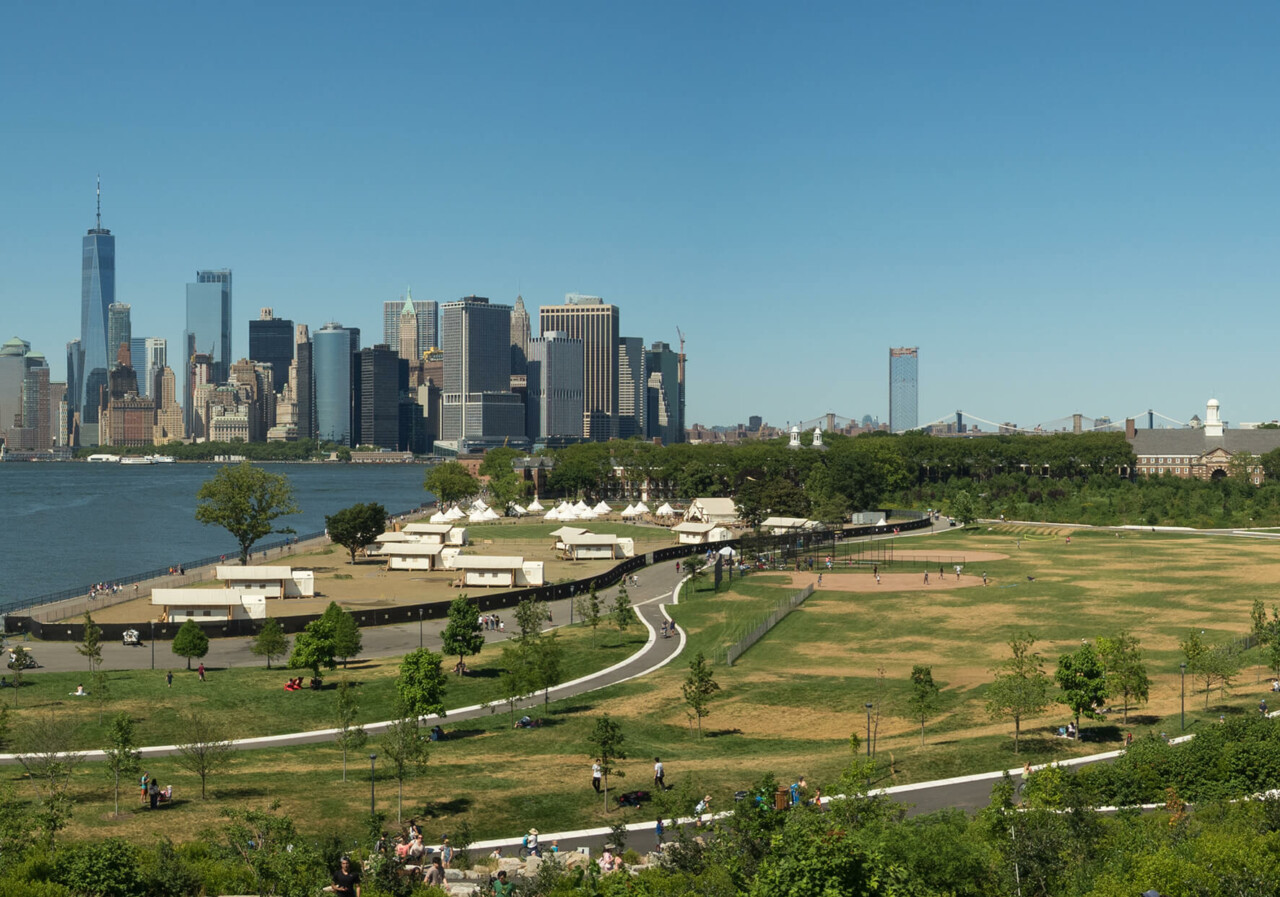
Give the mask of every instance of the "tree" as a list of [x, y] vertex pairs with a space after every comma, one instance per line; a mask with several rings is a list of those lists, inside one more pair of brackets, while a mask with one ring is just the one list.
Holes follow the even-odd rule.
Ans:
[[1130, 701], [1145, 703], [1149, 700], [1150, 683], [1139, 640], [1128, 631], [1122, 631], [1114, 638], [1101, 637], [1097, 640], [1098, 650], [1106, 670], [1109, 691], [1113, 695], [1121, 695], [1123, 703], [1123, 720], [1126, 724]]
[[346, 782], [347, 763], [348, 753], [361, 750], [367, 742], [368, 736], [364, 728], [355, 723], [358, 713], [358, 706], [354, 685], [344, 677], [339, 684], [336, 707], [336, 720], [339, 731], [336, 741], [342, 751], [343, 769], [343, 781]]
[[98, 670], [91, 675], [90, 693], [98, 712], [98, 724], [101, 725], [103, 713], [110, 698], [111, 691], [106, 671]]
[[940, 690], [933, 678], [931, 666], [914, 665], [910, 676], [911, 688], [908, 698], [908, 706], [913, 718], [919, 720], [921, 728], [921, 745], [925, 745], [925, 726], [927, 719], [937, 711], [940, 700]]
[[184, 622], [175, 635], [170, 647], [174, 654], [186, 658], [187, 662], [187, 670], [191, 669], [191, 658], [202, 658], [207, 655], [209, 648], [209, 638], [194, 620], [190, 619]]
[[16, 735], [17, 759], [28, 774], [28, 779], [36, 796], [37, 816], [48, 847], [52, 848], [57, 832], [64, 827], [71, 813], [72, 801], [69, 796], [70, 783], [75, 770], [84, 759], [84, 755], [71, 750], [76, 738], [77, 723], [71, 717], [59, 717], [51, 712], [24, 720], [24, 724]]
[[1220, 683], [1224, 692], [1229, 687], [1240, 671], [1239, 653], [1233, 643], [1210, 646], [1204, 644], [1200, 632], [1194, 630], [1179, 644], [1187, 660], [1188, 668], [1192, 674], [1204, 682], [1205, 692], [1205, 709], [1209, 709], [1209, 697], [1214, 683]]
[[595, 647], [595, 634], [601, 620], [601, 604], [596, 590], [593, 584], [588, 595], [580, 596], [575, 600], [575, 605], [582, 622], [592, 629], [592, 647]]
[[234, 750], [231, 742], [220, 737], [223, 733], [223, 724], [208, 717], [198, 710], [180, 714], [182, 739], [176, 743], [177, 753], [174, 757], [179, 766], [199, 778], [201, 783], [201, 799], [206, 799], [206, 783], [208, 777], [226, 768], [231, 762]]
[[480, 489], [479, 481], [459, 462], [451, 461], [433, 466], [425, 477], [424, 488], [434, 494], [440, 506], [452, 504], [478, 493]]
[[465, 595], [461, 594], [451, 602], [448, 611], [448, 621], [442, 633], [442, 646], [445, 653], [452, 656], [457, 656], [461, 666], [466, 657], [478, 654], [484, 648], [485, 638], [479, 622], [480, 611], [476, 603]]
[[1010, 638], [1011, 656], [993, 669], [995, 679], [987, 691], [987, 709], [991, 716], [1012, 718], [1015, 726], [1015, 754], [1019, 752], [1020, 726], [1024, 718], [1043, 711], [1049, 704], [1048, 689], [1050, 681], [1042, 668], [1039, 654], [1032, 649], [1036, 639], [1028, 633]]
[[[320, 618], [311, 621], [295, 639], [293, 649], [289, 659], [289, 667], [311, 669], [314, 678], [319, 679], [321, 675], [320, 671], [322, 667], [332, 670], [336, 668], [336, 656], [335, 633], [337, 618], [342, 611], [333, 601]], [[333, 612], [336, 607], [337, 613]]]
[[610, 613], [611, 618], [621, 633], [625, 633], [628, 628], [639, 620], [638, 616], [631, 604], [625, 585], [620, 585], [613, 601]]
[[1103, 718], [1097, 710], [1105, 704], [1109, 691], [1105, 665], [1095, 648], [1086, 642], [1073, 652], [1060, 655], [1054, 678], [1063, 694], [1057, 699], [1072, 711], [1077, 732], [1079, 728], [1081, 714], [1093, 720]]
[[350, 557], [350, 563], [354, 565], [357, 552], [376, 541], [378, 536], [384, 533], [388, 515], [384, 507], [377, 503], [359, 503], [325, 517], [326, 530], [332, 541], [348, 549]]
[[30, 654], [24, 646], [16, 645], [9, 649], [14, 658], [7, 663], [12, 679], [12, 683], [15, 689], [14, 702], [16, 707], [19, 690], [22, 686], [25, 675], [26, 666], [30, 660]]
[[549, 688], [558, 686], [563, 681], [564, 651], [558, 640], [557, 634], [553, 632], [548, 635], [540, 637], [532, 645], [534, 656], [532, 661], [533, 681], [534, 688], [544, 690], [544, 705], [549, 705]]
[[594, 728], [588, 737], [588, 743], [591, 749], [590, 755], [598, 761], [601, 767], [605, 805], [608, 811], [608, 779], [611, 774], [624, 778], [624, 773], [613, 765], [619, 760], [626, 759], [625, 738], [618, 723], [609, 717], [607, 712], [597, 719]]
[[103, 753], [113, 778], [115, 816], [119, 817], [119, 783], [122, 775], [128, 777], [137, 773], [140, 767], [140, 753], [137, 749], [135, 733], [133, 723], [128, 714], [121, 712], [114, 717], [110, 724], [108, 731], [109, 742]]
[[447, 686], [447, 678], [442, 668], [442, 655], [424, 648], [413, 651], [406, 655], [400, 665], [395, 687], [406, 716], [411, 716], [416, 720], [430, 714], [445, 716], [444, 697]]
[[531, 644], [519, 641], [512, 641], [503, 645], [501, 657], [502, 670], [499, 681], [500, 691], [504, 701], [508, 706], [512, 723], [515, 722], [514, 712], [516, 703], [536, 688], [534, 660], [535, 650]]
[[429, 756], [429, 740], [427, 735], [419, 729], [417, 719], [412, 717], [406, 717], [397, 720], [389, 725], [380, 740], [383, 756], [390, 765], [392, 773], [398, 784], [397, 805], [397, 823], [401, 820], [403, 780], [426, 766]]
[[968, 492], [962, 490], [953, 497], [951, 504], [952, 516], [963, 526], [967, 525], [977, 519], [973, 500]]
[[519, 633], [519, 641], [526, 642], [539, 636], [543, 624], [547, 617], [547, 608], [545, 602], [532, 598], [524, 598], [518, 604], [515, 611], [515, 619]]
[[713, 694], [721, 689], [715, 679], [703, 653], [699, 650], [689, 665], [690, 671], [682, 686], [684, 699], [697, 719], [699, 737], [703, 736], [701, 722], [710, 713], [708, 705]]
[[221, 467], [213, 477], [202, 485], [197, 494], [196, 520], [203, 524], [221, 526], [229, 532], [239, 544], [241, 565], [247, 565], [249, 554], [254, 544], [272, 533], [293, 533], [292, 528], [276, 528], [274, 523], [278, 518], [300, 512], [294, 501], [292, 486], [285, 475], [268, 472], [248, 462]]
[[255, 637], [251, 646], [251, 651], [254, 655], [267, 657], [267, 668], [271, 670], [271, 662], [273, 657], [283, 657], [289, 652], [290, 642], [278, 620], [273, 617], [269, 617], [264, 622], [258, 633]]
[[91, 614], [86, 610], [83, 627], [84, 631], [82, 643], [76, 647], [76, 652], [88, 659], [90, 674], [94, 673], [102, 661], [102, 655], [101, 640], [102, 630], [93, 620]]
[[[334, 633], [333, 640], [335, 656], [341, 658], [345, 670], [349, 657], [358, 656], [362, 648], [362, 637], [360, 628], [353, 614], [347, 611], [339, 609], [334, 621]], [[336, 603], [330, 606], [336, 607]]]

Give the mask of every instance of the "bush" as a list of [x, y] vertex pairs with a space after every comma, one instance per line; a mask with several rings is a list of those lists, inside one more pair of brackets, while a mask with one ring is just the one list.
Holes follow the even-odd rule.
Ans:
[[53, 882], [28, 880], [18, 878], [0, 879], [0, 893], [8, 897], [73, 897], [72, 892], [62, 885]]
[[56, 864], [57, 880], [77, 894], [87, 897], [132, 897], [146, 892], [137, 850], [127, 842], [118, 838], [109, 838], [101, 841], [82, 843], [72, 850], [66, 850], [58, 858]]

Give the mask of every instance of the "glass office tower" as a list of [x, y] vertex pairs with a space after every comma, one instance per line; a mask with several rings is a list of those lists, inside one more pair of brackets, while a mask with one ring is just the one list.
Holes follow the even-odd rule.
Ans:
[[184, 393], [183, 408], [188, 433], [192, 432], [192, 393], [194, 382], [191, 361], [197, 353], [210, 355], [211, 364], [210, 382], [221, 385], [227, 381], [232, 357], [231, 323], [232, 307], [232, 273], [230, 269], [196, 271], [196, 282], [186, 284], [186, 326], [183, 344]]
[[889, 424], [891, 432], [897, 433], [916, 429], [918, 425], [918, 347], [913, 347], [890, 348], [889, 382], [890, 386], [890, 403]]
[[317, 439], [349, 446], [353, 444], [353, 383], [358, 383], [357, 371], [354, 366], [355, 354], [359, 348], [359, 331], [331, 322], [326, 324], [312, 336], [312, 381], [314, 385], [314, 401], [313, 406]]
[[261, 308], [259, 319], [249, 321], [249, 358], [255, 361], [272, 365], [273, 391], [279, 394], [287, 383], [289, 367], [294, 358], [294, 330], [293, 321], [274, 317], [272, 308]]
[[[115, 301], [115, 240], [110, 231], [101, 227], [100, 204], [97, 225], [88, 231], [82, 242], [82, 287], [80, 349], [82, 353], [80, 388], [74, 398], [83, 423], [96, 425], [98, 418], [99, 388], [105, 386], [107, 373], [114, 359], [108, 351], [108, 326], [109, 308]], [[96, 430], [86, 433], [92, 444], [96, 444]]]

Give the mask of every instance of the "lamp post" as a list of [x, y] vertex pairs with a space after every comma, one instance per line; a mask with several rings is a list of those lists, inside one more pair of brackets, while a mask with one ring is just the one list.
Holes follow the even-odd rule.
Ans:
[[424, 648], [423, 647], [423, 608], [419, 607], [418, 609], [419, 619], [420, 627], [419, 625], [420, 645], [420, 649]]
[[866, 754], [869, 759], [871, 756], [871, 715], [872, 703], [869, 702], [865, 703], [867, 725], [866, 746]]
[[1180, 663], [1181, 679], [1181, 729], [1185, 732], [1185, 675], [1188, 663], [1184, 662]]
[[376, 815], [375, 802], [375, 777], [374, 779], [375, 769], [376, 753], [371, 753], [369, 756], [371, 767], [371, 800], [370, 809], [371, 817]]
[[155, 670], [155, 620], [150, 621], [151, 635], [151, 669]]

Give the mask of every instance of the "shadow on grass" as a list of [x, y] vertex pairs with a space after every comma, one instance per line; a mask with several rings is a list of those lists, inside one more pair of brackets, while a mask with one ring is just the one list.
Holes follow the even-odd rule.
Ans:
[[454, 741], [479, 736], [486, 734], [486, 730], [481, 728], [468, 728], [466, 729], [456, 729], [446, 731], [443, 741]]
[[431, 818], [436, 818], [468, 812], [472, 806], [471, 798], [459, 797], [447, 800], [430, 801], [423, 804], [415, 815]]
[[715, 738], [734, 735], [741, 735], [742, 731], [736, 727], [731, 729], [709, 730], [704, 733], [704, 737], [709, 738]]

